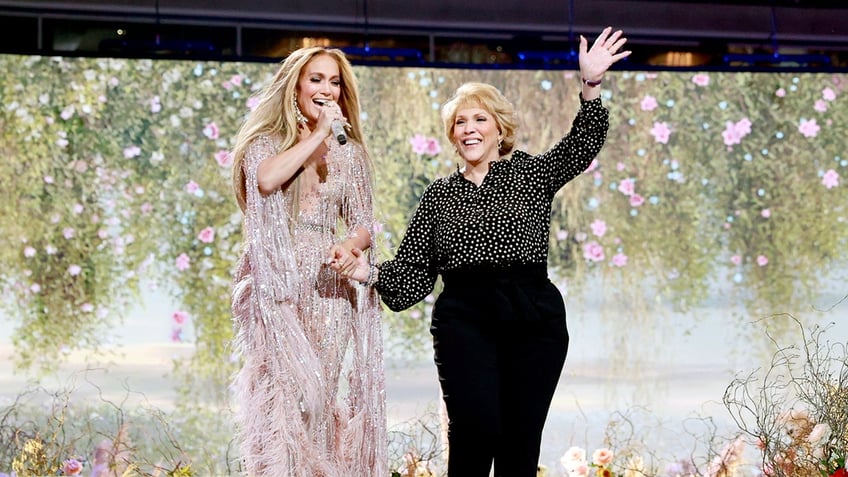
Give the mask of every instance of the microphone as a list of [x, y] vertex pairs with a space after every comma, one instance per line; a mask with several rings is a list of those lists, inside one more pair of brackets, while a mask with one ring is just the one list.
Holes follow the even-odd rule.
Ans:
[[[345, 131], [344, 126], [339, 120], [334, 120], [331, 124], [331, 130], [336, 139], [340, 145], [345, 145], [347, 142], [347, 136]], [[316, 100], [320, 105], [324, 106], [330, 100]]]
[[335, 119], [331, 124], [331, 129], [333, 134], [340, 145], [345, 145], [347, 142], [347, 136], [341, 121]]

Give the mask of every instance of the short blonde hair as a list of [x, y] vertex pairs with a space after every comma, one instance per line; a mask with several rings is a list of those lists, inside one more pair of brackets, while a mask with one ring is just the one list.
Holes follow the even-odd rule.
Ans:
[[515, 144], [518, 122], [513, 106], [496, 87], [486, 83], [469, 82], [460, 86], [449, 100], [442, 107], [441, 114], [447, 138], [449, 142], [453, 143], [453, 137], [456, 115], [460, 107], [479, 107], [492, 114], [497, 124], [501, 137], [501, 142], [499, 148], [499, 155], [503, 156], [512, 152]]

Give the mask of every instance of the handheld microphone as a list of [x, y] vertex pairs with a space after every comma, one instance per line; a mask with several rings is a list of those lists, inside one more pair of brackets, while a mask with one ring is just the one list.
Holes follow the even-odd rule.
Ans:
[[[334, 120], [331, 124], [331, 129], [332, 133], [340, 145], [345, 145], [347, 142], [347, 136], [345, 131], [344, 126], [339, 120]], [[329, 100], [317, 100], [322, 106], [326, 104]]]
[[346, 133], [342, 124], [340, 120], [334, 120], [331, 124], [331, 128], [332, 132], [339, 144], [344, 145], [347, 143], [347, 138]]

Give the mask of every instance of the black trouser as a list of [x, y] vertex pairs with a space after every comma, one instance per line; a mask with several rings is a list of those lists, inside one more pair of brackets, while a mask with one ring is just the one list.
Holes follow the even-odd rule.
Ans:
[[434, 338], [435, 359], [449, 419], [448, 438], [449, 442], [448, 477], [488, 477], [494, 460], [496, 477], [536, 477], [543, 428], [554, 392], [564, 364], [568, 345], [564, 303], [560, 291], [547, 279], [545, 266], [539, 265], [501, 269], [467, 270], [442, 274], [445, 286], [434, 307], [431, 330]]

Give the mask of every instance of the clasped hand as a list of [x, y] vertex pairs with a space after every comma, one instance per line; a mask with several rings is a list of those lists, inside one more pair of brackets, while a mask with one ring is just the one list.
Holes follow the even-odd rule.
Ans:
[[343, 277], [355, 280], [359, 282], [365, 282], [368, 278], [370, 266], [366, 256], [361, 249], [354, 247], [348, 250], [339, 245], [334, 245], [330, 251], [330, 257], [328, 261], [330, 268]]

